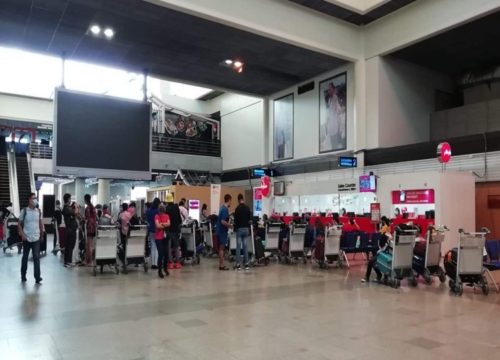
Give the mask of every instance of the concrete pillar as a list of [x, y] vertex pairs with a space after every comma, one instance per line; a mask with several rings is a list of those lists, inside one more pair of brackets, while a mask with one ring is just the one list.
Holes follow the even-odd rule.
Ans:
[[85, 185], [85, 179], [77, 178], [75, 181], [75, 202], [82, 206], [84, 205]]
[[99, 179], [98, 182], [97, 200], [97, 204], [102, 204], [100, 205], [108, 204], [110, 200], [110, 180], [104, 179]]

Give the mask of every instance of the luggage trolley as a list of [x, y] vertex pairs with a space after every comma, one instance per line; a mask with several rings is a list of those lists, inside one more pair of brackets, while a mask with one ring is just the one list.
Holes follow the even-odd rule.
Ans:
[[336, 262], [338, 268], [343, 266], [342, 260], [345, 255], [341, 250], [340, 246], [342, 231], [341, 227], [334, 227], [327, 228], [325, 240], [325, 250], [324, 254], [326, 261], [324, 265], [325, 268], [328, 268], [329, 264], [333, 264]]
[[425, 258], [421, 256], [414, 251], [413, 262], [413, 268], [416, 273], [424, 278], [426, 284], [430, 285], [432, 282], [432, 276], [437, 276], [442, 284], [446, 281], [446, 273], [440, 265], [441, 263], [441, 246], [445, 236], [445, 232], [449, 230], [446, 226], [437, 226], [439, 227], [429, 226], [426, 237]]
[[266, 224], [266, 238], [265, 251], [268, 252], [273, 256], [279, 254], [279, 237], [281, 230], [282, 226], [282, 222], [270, 222]]
[[12, 215], [7, 218], [6, 222], [7, 234], [7, 238], [3, 246], [3, 253], [5, 254], [7, 249], [11, 250], [17, 247], [18, 254], [21, 254], [22, 250], [22, 240], [18, 230], [18, 224], [19, 222], [17, 218]]
[[412, 268], [413, 252], [416, 236], [418, 230], [414, 229], [401, 229], [399, 226], [394, 233], [394, 243], [391, 251], [389, 247], [386, 251], [378, 253], [377, 258], [377, 264], [378, 268], [382, 273], [384, 277], [384, 283], [389, 285], [394, 288], [400, 288], [400, 282], [404, 277], [408, 277], [408, 283], [413, 287], [417, 286], [417, 281]]
[[95, 248], [95, 255], [93, 261], [93, 275], [97, 276], [97, 268], [100, 267], [100, 272], [102, 275], [104, 266], [107, 265], [111, 267], [114, 267], [116, 274], [119, 274], [119, 269], [117, 261], [117, 245], [120, 239], [117, 227], [113, 225], [98, 225], [94, 244]]
[[192, 222], [191, 224], [182, 225], [181, 230], [181, 236], [185, 239], [187, 252], [186, 254], [182, 254], [183, 256], [183, 262], [184, 264], [188, 263], [192, 265], [200, 264], [200, 255], [201, 249], [199, 252], [196, 242], [196, 223]]
[[483, 252], [485, 244], [485, 237], [490, 231], [484, 227], [481, 232], [466, 232], [462, 229], [459, 230], [459, 240], [458, 247], [449, 251], [445, 257], [445, 263], [446, 274], [450, 277], [449, 286], [452, 292], [459, 296], [463, 295], [463, 283], [474, 288], [480, 287], [484, 295], [489, 295], [489, 289], [488, 283], [484, 275], [485, 270], [483, 266]]
[[212, 226], [211, 221], [208, 220], [201, 223], [200, 226], [203, 238], [203, 241], [205, 245], [205, 250], [204, 254], [210, 256], [214, 254], [215, 250], [213, 244], [213, 237]]
[[126, 273], [128, 272], [128, 265], [132, 264], [135, 265], [142, 265], [145, 273], [149, 270], [148, 262], [145, 256], [144, 245], [144, 240], [148, 233], [147, 225], [135, 225], [131, 226], [130, 235], [127, 240], [127, 245], [125, 248], [125, 264], [123, 264], [123, 272]]
[[288, 254], [286, 254], [284, 259], [285, 263], [289, 264], [300, 261], [301, 258], [304, 264], [308, 263], [306, 255], [304, 248], [304, 240], [306, 232], [307, 224], [290, 224], [290, 234], [288, 242]]

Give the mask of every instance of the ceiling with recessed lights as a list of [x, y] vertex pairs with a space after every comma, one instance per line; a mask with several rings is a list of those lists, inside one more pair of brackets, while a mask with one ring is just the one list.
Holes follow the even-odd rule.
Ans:
[[[274, 40], [139, 0], [0, 0], [0, 46], [9, 46], [58, 55], [65, 53], [67, 58], [118, 67], [133, 71], [148, 70], [151, 75], [175, 80], [190, 82], [214, 88], [224, 89], [257, 95], [269, 95], [333, 69], [345, 63], [343, 60]], [[91, 27], [97, 24], [102, 33], [108, 26], [115, 34], [111, 40], [101, 36], [92, 36]], [[243, 69], [239, 72], [228, 66], [222, 66], [227, 59], [242, 61]]]

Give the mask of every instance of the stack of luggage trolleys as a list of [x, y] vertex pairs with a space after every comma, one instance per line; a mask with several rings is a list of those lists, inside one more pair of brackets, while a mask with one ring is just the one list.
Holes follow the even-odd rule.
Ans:
[[307, 256], [305, 252], [304, 245], [304, 240], [306, 232], [307, 224], [297, 224], [293, 223], [290, 224], [289, 235], [287, 241], [284, 238], [282, 251], [283, 255], [282, 261], [287, 264], [297, 263], [301, 261], [305, 264], [307, 263]]
[[183, 264], [189, 264], [191, 265], [200, 264], [201, 259], [200, 258], [203, 252], [204, 247], [200, 238], [199, 244], [197, 244], [197, 234], [198, 236], [197, 221], [193, 221], [186, 224], [181, 225], [181, 237], [185, 240], [186, 244], [186, 253], [182, 254], [183, 260]]
[[404, 228], [400, 226], [396, 228], [393, 238], [393, 244], [392, 249], [389, 245], [386, 250], [377, 254], [377, 265], [383, 276], [384, 284], [389, 285], [394, 288], [400, 288], [400, 281], [404, 278], [408, 278], [408, 283], [414, 287], [418, 285], [412, 267], [413, 253], [416, 236], [418, 229]]
[[114, 267], [116, 274], [119, 274], [119, 269], [117, 261], [117, 253], [118, 245], [120, 240], [119, 231], [115, 225], [98, 225], [94, 244], [95, 248], [95, 255], [93, 261], [93, 275], [97, 276], [97, 268], [100, 267], [100, 273], [103, 273], [104, 266]]
[[127, 239], [127, 245], [125, 248], [125, 255], [124, 253], [125, 264], [123, 264], [123, 272], [126, 273], [128, 272], [128, 265], [142, 265], [145, 273], [149, 271], [148, 261], [145, 255], [144, 240], [148, 233], [147, 225], [135, 225], [130, 227], [130, 235]]
[[418, 276], [422, 276], [426, 284], [432, 284], [432, 276], [437, 276], [442, 284], [446, 281], [446, 273], [440, 265], [441, 263], [441, 246], [445, 237], [445, 233], [449, 229], [445, 226], [437, 226], [439, 227], [429, 226], [427, 232], [426, 241], [422, 244], [416, 244], [415, 246], [413, 260], [413, 269]]
[[463, 284], [475, 288], [480, 287], [484, 295], [489, 295], [489, 286], [484, 274], [486, 272], [491, 276], [483, 266], [483, 254], [485, 243], [485, 237], [490, 231], [484, 227], [481, 232], [466, 232], [462, 229], [459, 230], [459, 238], [458, 247], [451, 250], [445, 255], [444, 264], [446, 275], [450, 278], [449, 283], [450, 290], [460, 297], [463, 293]]
[[316, 240], [315, 251], [315, 255], [316, 261], [321, 269], [328, 269], [331, 264], [336, 264], [336, 266], [341, 268], [343, 265], [342, 261], [344, 256], [340, 248], [340, 245], [342, 233], [342, 226], [333, 226], [326, 229], [324, 240], [318, 239]]

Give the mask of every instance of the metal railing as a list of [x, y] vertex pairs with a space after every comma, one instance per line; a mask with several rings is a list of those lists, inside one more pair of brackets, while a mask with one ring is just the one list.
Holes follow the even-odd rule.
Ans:
[[48, 145], [41, 144], [35, 143], [31, 143], [29, 147], [31, 156], [32, 158], [45, 159], [52, 159], [52, 149], [53, 148]]
[[197, 155], [217, 157], [221, 157], [221, 146], [220, 141], [208, 141], [188, 139], [170, 137], [166, 135], [153, 135], [152, 149], [153, 151], [162, 152], [177, 153], [182, 154]]

